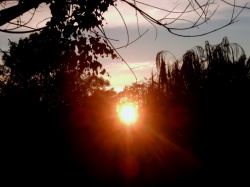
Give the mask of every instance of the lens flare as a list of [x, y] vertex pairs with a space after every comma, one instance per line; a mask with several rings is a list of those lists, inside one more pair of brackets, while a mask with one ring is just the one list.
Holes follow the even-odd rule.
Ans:
[[125, 103], [127, 104], [123, 104], [118, 111], [119, 117], [121, 121], [127, 125], [130, 125], [136, 122], [138, 115], [137, 108], [133, 105], [130, 103]]

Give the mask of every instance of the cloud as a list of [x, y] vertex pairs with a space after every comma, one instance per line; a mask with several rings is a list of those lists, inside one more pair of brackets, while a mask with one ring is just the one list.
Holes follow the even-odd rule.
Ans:
[[[139, 82], [144, 81], [144, 78], [146, 78], [150, 77], [152, 70], [155, 72], [156, 72], [155, 66], [155, 62], [149, 61], [135, 61], [133, 62], [129, 62], [128, 65], [130, 66], [128, 67], [124, 62], [112, 62], [104, 64], [103, 64], [106, 69], [111, 76], [111, 78], [108, 78], [108, 79], [113, 87], [122, 87], [126, 85], [131, 85], [131, 84], [136, 82], [136, 78], [138, 83]], [[132, 74], [131, 70], [129, 68], [129, 67], [131, 68], [133, 72]]]
[[[137, 23], [137, 18], [138, 18], [139, 24], [142, 25], [146, 24], [147, 25], [150, 23], [142, 17], [138, 11], [134, 11], [136, 10], [125, 2], [118, 1], [117, 3], [117, 7], [116, 8], [112, 7], [110, 7], [108, 11], [104, 14], [107, 21], [110, 27], [117, 27], [124, 26], [123, 20], [123, 18], [127, 25], [136, 25]], [[167, 9], [172, 10], [174, 5], [170, 0], [166, 3], [166, 1], [160, 0], [154, 0], [153, 2], [149, 0], [143, 0], [145, 1], [140, 1], [144, 4], [136, 3], [136, 6], [151, 16], [158, 19], [162, 18], [166, 13], [166, 11], [161, 10], [154, 8], [159, 7]], [[154, 6], [154, 7], [148, 6], [146, 6], [146, 4]], [[129, 2], [133, 3], [134, 1], [130, 0]], [[138, 17], [136, 17], [137, 14]]]
[[[181, 14], [186, 8], [188, 5], [188, 10], [193, 10], [193, 6], [189, 6], [189, 1], [185, 0], [178, 0], [180, 1], [172, 0], [167, 1], [161, 0], [156, 0], [152, 1], [148, 0], [143, 0], [145, 1], [140, 1], [144, 4], [137, 3], [136, 5], [141, 9], [147, 13], [154, 18], [159, 19], [163, 19], [166, 15], [166, 19], [163, 22], [171, 23], [169, 27], [180, 28], [192, 25], [194, 23], [198, 20], [203, 11], [199, 10], [190, 12], [189, 13]], [[117, 9], [120, 11], [118, 12], [114, 7], [110, 7], [107, 13], [105, 13], [105, 17], [108, 23], [105, 27], [107, 28], [124, 27], [123, 19], [128, 27], [134, 26], [135, 28], [137, 25], [137, 21], [140, 26], [147, 26], [151, 25], [148, 20], [144, 18], [137, 12], [137, 18], [136, 15], [136, 11], [129, 5], [123, 2], [118, 1]], [[206, 6], [207, 15], [212, 15], [214, 11], [216, 11], [212, 18], [207, 23], [211, 24], [215, 21], [220, 20], [224, 20], [226, 24], [229, 22], [233, 11], [235, 15], [240, 12], [241, 8], [236, 8], [233, 10], [233, 7], [221, 1], [216, 0], [213, 4], [209, 5], [208, 10]], [[237, 0], [236, 3], [237, 5], [244, 6], [249, 0]], [[198, 4], [203, 5], [208, 1], [206, 0], [200, 0]], [[178, 17], [179, 19], [172, 23], [171, 22]], [[235, 1], [226, 0], [233, 4]], [[198, 5], [194, 3], [195, 8], [198, 8]], [[127, 0], [133, 4], [133, 0]], [[203, 19], [200, 19], [199, 22], [203, 22]], [[145, 6], [145, 4], [151, 5], [153, 6]], [[204, 24], [205, 28], [208, 24]], [[168, 12], [168, 11], [173, 11], [172, 13]], [[164, 10], [169, 10], [165, 12]], [[155, 8], [159, 7], [160, 9]]]

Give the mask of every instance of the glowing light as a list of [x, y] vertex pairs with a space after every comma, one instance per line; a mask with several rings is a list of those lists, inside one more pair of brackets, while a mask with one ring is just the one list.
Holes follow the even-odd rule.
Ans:
[[128, 104], [123, 104], [118, 111], [119, 116], [121, 121], [125, 123], [126, 125], [130, 125], [136, 122], [138, 115], [136, 107], [130, 103], [126, 103]]

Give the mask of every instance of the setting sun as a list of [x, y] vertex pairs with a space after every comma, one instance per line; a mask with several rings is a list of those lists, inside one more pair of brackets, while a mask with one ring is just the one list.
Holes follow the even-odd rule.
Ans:
[[128, 104], [123, 104], [118, 111], [118, 114], [121, 121], [128, 125], [130, 125], [135, 122], [136, 122], [138, 115], [136, 107], [130, 103], [126, 103]]

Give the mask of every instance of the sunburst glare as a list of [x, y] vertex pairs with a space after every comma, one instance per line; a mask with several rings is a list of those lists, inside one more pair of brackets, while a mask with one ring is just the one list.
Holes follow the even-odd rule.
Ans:
[[121, 121], [125, 124], [129, 126], [129, 125], [134, 124], [137, 120], [138, 116], [138, 112], [136, 106], [131, 103], [125, 103], [118, 107], [118, 114]]

